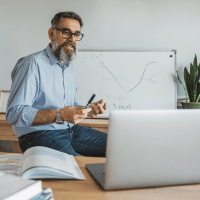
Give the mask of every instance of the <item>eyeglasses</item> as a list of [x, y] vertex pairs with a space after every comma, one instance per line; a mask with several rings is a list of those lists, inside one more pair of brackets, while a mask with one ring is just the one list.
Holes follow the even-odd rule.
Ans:
[[66, 39], [69, 39], [73, 34], [74, 36], [76, 41], [80, 41], [83, 37], [85, 35], [79, 32], [73, 33], [68, 29], [66, 28], [61, 29], [52, 27], [54, 29], [58, 30], [62, 32], [62, 37]]

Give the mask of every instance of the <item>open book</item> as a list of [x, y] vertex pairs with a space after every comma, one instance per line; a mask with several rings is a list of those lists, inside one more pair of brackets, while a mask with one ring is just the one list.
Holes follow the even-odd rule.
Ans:
[[47, 178], [54, 179], [78, 179], [85, 180], [85, 178], [73, 156], [59, 151], [44, 147], [36, 146], [38, 147], [32, 147], [25, 151], [24, 155], [14, 154], [0, 155], [0, 171], [1, 171], [7, 174], [13, 174], [18, 175], [26, 179], [43, 179]]

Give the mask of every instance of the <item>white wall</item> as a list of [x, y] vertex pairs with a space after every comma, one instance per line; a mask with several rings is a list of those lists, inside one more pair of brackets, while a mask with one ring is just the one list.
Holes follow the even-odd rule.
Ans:
[[[0, 90], [9, 90], [11, 85], [11, 80], [10, 75], [13, 68], [19, 58], [41, 50], [45, 48], [49, 41], [47, 32], [50, 26], [50, 21], [57, 12], [64, 11], [73, 11], [77, 13], [82, 17], [84, 24], [82, 32], [85, 34], [84, 39], [79, 44], [79, 49], [84, 50], [114, 50], [137, 51], [157, 51], [177, 49], [177, 68], [180, 74], [185, 66], [189, 67], [189, 63], [193, 61], [195, 52], [200, 61], [200, 0], [83, 0], [0, 0]], [[184, 93], [181, 85], [178, 82], [178, 95], [183, 97]]]

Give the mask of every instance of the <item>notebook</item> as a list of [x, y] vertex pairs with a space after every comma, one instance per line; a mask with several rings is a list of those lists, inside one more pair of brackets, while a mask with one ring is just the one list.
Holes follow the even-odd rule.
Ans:
[[106, 190], [112, 190], [134, 188], [139, 188], [165, 186], [200, 183], [200, 121], [200, 110], [196, 109], [180, 109], [176, 110], [152, 110], [112, 111], [109, 118], [108, 137], [106, 151], [106, 163], [94, 164], [86, 164], [86, 167], [99, 184]]

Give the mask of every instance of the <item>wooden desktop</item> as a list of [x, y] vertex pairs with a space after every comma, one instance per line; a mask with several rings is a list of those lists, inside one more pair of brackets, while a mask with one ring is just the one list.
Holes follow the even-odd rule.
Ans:
[[50, 181], [43, 181], [43, 187], [52, 187], [55, 198], [60, 200], [64, 199], [79, 200], [90, 200], [88, 199], [95, 200], [127, 200], [131, 199], [138, 200], [169, 200], [167, 199], [173, 200], [195, 200], [200, 199], [200, 184], [194, 185], [175, 186], [167, 187], [148, 188], [138, 189], [133, 189], [113, 191], [106, 191], [101, 188], [93, 178], [90, 174], [85, 167], [85, 164], [92, 163], [105, 163], [106, 159], [104, 158], [80, 157], [75, 157], [78, 164], [86, 178], [86, 181], [72, 180], [64, 180], [60, 181], [56, 180], [56, 182], [52, 180]]
[[[47, 180], [43, 179], [42, 184], [43, 188], [51, 188], [53, 192], [54, 198], [57, 200], [116, 200], [169, 200], [200, 200], [200, 184], [192, 185], [173, 186], [167, 187], [148, 188], [138, 189], [134, 189], [111, 191], [104, 191], [97, 183], [90, 174], [85, 167], [85, 164], [92, 163], [106, 163], [106, 158], [84, 157], [75, 157], [76, 160], [79, 166], [86, 178], [86, 180]], [[6, 154], [8, 153], [0, 153], [0, 155]]]
[[[11, 141], [13, 141], [13, 153], [21, 153], [21, 150], [20, 150], [18, 138], [14, 135], [13, 134], [12, 126], [6, 121], [5, 114], [0, 114], [0, 140]], [[79, 125], [88, 127], [107, 133], [108, 131], [108, 119], [95, 119], [87, 118], [89, 119], [85, 119], [80, 122]]]
[[[100, 200], [104, 199], [109, 200], [119, 200], [123, 199], [127, 200], [131, 199], [138, 200], [168, 200], [166, 199], [175, 200], [200, 200], [200, 184], [192, 185], [175, 186], [167, 187], [163, 187], [140, 189], [135, 189], [112, 191], [104, 191], [97, 183], [90, 174], [85, 167], [85, 164], [92, 163], [105, 163], [106, 159], [105, 158], [83, 157], [75, 157], [76, 160], [86, 178], [86, 181], [80, 180], [42, 180], [43, 186], [45, 188], [50, 187], [53, 191], [54, 196], [56, 200], [64, 200], [68, 199], [75, 200], [87, 200], [91, 199]], [[8, 140], [12, 141], [18, 145], [18, 137], [14, 136], [12, 130], [12, 126], [6, 122], [4, 114], [0, 114], [0, 140]], [[82, 125], [93, 128], [98, 129], [102, 131], [107, 132], [108, 126], [108, 119], [86, 119], [82, 121]], [[0, 153], [1, 154], [7, 154], [5, 153]]]

